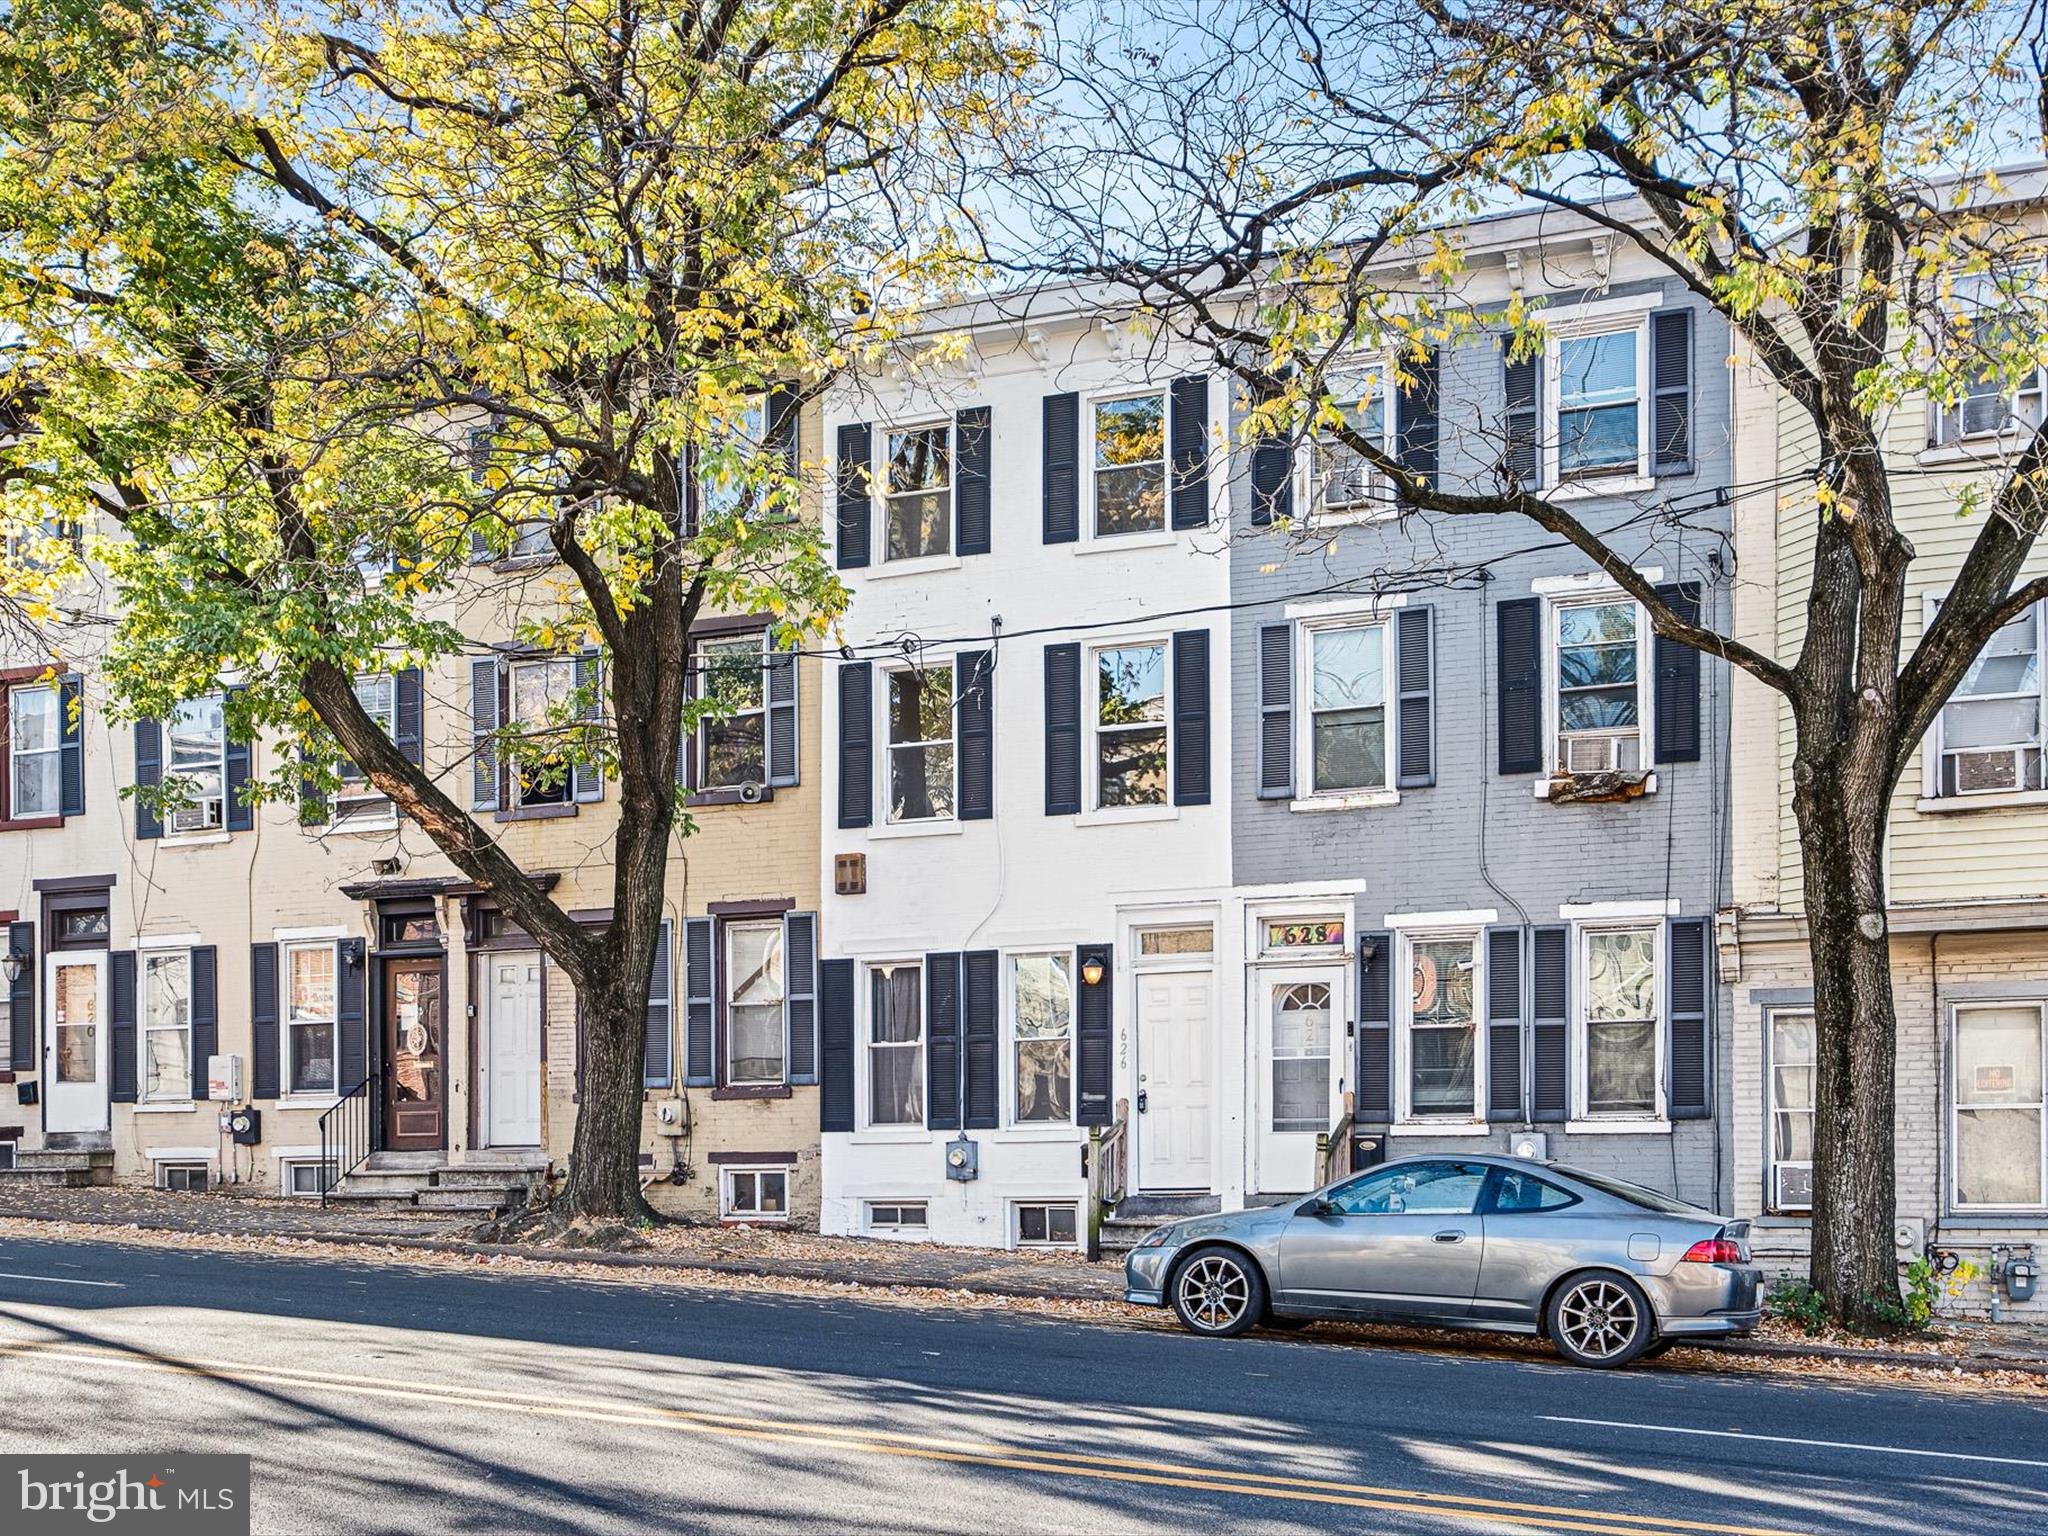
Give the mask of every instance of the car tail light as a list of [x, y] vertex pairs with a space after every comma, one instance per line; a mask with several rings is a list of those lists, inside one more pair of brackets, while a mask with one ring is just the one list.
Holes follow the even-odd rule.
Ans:
[[1682, 1262], [1694, 1262], [1716, 1264], [1737, 1264], [1743, 1261], [1740, 1245], [1731, 1239], [1718, 1237], [1697, 1242], [1683, 1254]]

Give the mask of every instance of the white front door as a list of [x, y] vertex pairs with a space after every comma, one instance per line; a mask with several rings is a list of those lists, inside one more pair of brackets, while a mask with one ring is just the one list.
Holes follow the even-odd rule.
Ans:
[[1214, 1187], [1212, 1160], [1213, 1118], [1213, 977], [1209, 969], [1137, 973], [1138, 1112], [1135, 1118], [1139, 1190], [1211, 1191]]
[[48, 1028], [45, 1051], [45, 1101], [43, 1124], [46, 1132], [92, 1132], [110, 1128], [109, 1030], [107, 1026], [107, 953], [55, 951], [47, 956], [45, 973]]
[[489, 953], [484, 960], [488, 1014], [487, 1026], [486, 1143], [493, 1146], [537, 1146], [541, 1140], [542, 1045], [541, 962], [538, 952]]
[[1257, 1190], [1274, 1194], [1304, 1193], [1316, 1187], [1318, 1178], [1317, 1135], [1333, 1129], [1340, 1100], [1338, 1085], [1344, 1080], [1345, 973], [1341, 967], [1326, 966], [1254, 972], [1252, 1004], [1258, 1027], [1259, 1055], [1254, 1071], [1254, 1098], [1257, 1116]]

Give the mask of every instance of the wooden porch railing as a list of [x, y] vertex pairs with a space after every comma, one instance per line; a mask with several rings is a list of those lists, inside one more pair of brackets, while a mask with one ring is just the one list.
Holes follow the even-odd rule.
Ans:
[[1346, 1092], [1340, 1117], [1329, 1132], [1319, 1134], [1317, 1140], [1317, 1188], [1322, 1187], [1352, 1172], [1353, 1130], [1355, 1121], [1352, 1097]]
[[1088, 1184], [1086, 1207], [1088, 1257], [1092, 1261], [1101, 1258], [1100, 1228], [1103, 1221], [1122, 1199], [1127, 1190], [1129, 1149], [1129, 1104], [1127, 1099], [1118, 1099], [1114, 1122], [1108, 1127], [1092, 1127], [1083, 1153], [1084, 1169]]

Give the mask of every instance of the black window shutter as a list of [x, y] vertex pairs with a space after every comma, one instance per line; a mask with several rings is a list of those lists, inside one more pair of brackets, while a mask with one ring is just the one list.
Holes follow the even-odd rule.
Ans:
[[957, 952], [928, 953], [925, 958], [927, 1128], [933, 1130], [957, 1130], [961, 1128], [961, 955]]
[[35, 995], [37, 962], [34, 926], [32, 922], [13, 922], [8, 925], [9, 952], [25, 957], [20, 972], [8, 985], [10, 1020], [10, 1068], [17, 1072], [33, 1072], [37, 1066]]
[[337, 999], [337, 1021], [339, 1041], [339, 1092], [346, 1093], [363, 1082], [367, 1074], [366, 942], [359, 937], [340, 940], [338, 948]]
[[1259, 799], [1289, 799], [1293, 791], [1293, 729], [1291, 699], [1293, 655], [1293, 626], [1285, 623], [1262, 626], [1259, 632]]
[[85, 788], [83, 764], [83, 732], [82, 679], [76, 674], [65, 674], [59, 681], [61, 745], [60, 758], [60, 813], [65, 816], [82, 816], [85, 810]]
[[[154, 789], [161, 784], [163, 763], [162, 729], [159, 721], [144, 719], [135, 721], [134, 733], [135, 753], [135, 783], [139, 789]], [[155, 839], [162, 837], [162, 823], [155, 806], [143, 798], [137, 798], [135, 805], [135, 834], [138, 839]]]
[[1044, 654], [1045, 690], [1045, 811], [1048, 816], [1078, 814], [1082, 807], [1081, 770], [1081, 700], [1080, 647], [1078, 643], [1048, 644]]
[[1543, 717], [1541, 618], [1541, 598], [1507, 599], [1496, 604], [1498, 771], [1504, 775], [1540, 772], [1543, 765], [1542, 721]]
[[190, 952], [191, 1096], [195, 1101], [206, 1100], [210, 1086], [208, 1060], [218, 1049], [218, 960], [216, 946], [193, 946]]
[[1505, 463], [1511, 481], [1523, 490], [1535, 490], [1541, 482], [1540, 423], [1541, 358], [1537, 357], [1517, 359], [1510, 357], [1505, 361]]
[[962, 962], [964, 1031], [964, 1069], [963, 1122], [966, 1129], [994, 1129], [1000, 1125], [1000, 993], [999, 954], [995, 950], [965, 952]]
[[1433, 347], [1422, 360], [1407, 366], [1412, 378], [1397, 392], [1395, 453], [1402, 467], [1426, 483], [1435, 481], [1439, 471], [1440, 410], [1439, 395], [1439, 351]]
[[1669, 1020], [1671, 1061], [1667, 1111], [1672, 1119], [1709, 1118], [1711, 1111], [1709, 1092], [1712, 1033], [1709, 1023], [1708, 921], [1701, 917], [1679, 917], [1669, 921]]
[[1529, 1119], [1538, 1122], [1562, 1122], [1568, 1118], [1570, 1100], [1568, 1047], [1569, 1017], [1570, 928], [1566, 925], [1536, 926], [1531, 932], [1532, 1074], [1532, 1105]]
[[673, 970], [672, 923], [665, 918], [659, 925], [649, 989], [643, 1041], [643, 1085], [652, 1088], [668, 1088], [673, 1082]]
[[835, 487], [835, 547], [838, 569], [867, 568], [871, 558], [872, 502], [870, 488], [872, 445], [872, 429], [868, 423], [843, 424], [838, 430]]
[[470, 705], [472, 744], [472, 782], [471, 809], [496, 810], [500, 802], [500, 776], [496, 735], [501, 725], [500, 706], [499, 663], [496, 657], [472, 659]]
[[1209, 376], [1205, 374], [1174, 379], [1171, 385], [1172, 503], [1171, 524], [1174, 529], [1203, 528], [1209, 521], [1207, 464], [1209, 444]]
[[855, 1127], [855, 966], [851, 959], [830, 959], [820, 965], [820, 1128], [822, 1132], [851, 1132]]
[[109, 956], [109, 1006], [111, 1073], [111, 1100], [117, 1103], [135, 1103], [138, 1097], [138, 1064], [136, 1012], [136, 956], [133, 950], [117, 950]]
[[280, 1095], [278, 949], [274, 943], [257, 943], [251, 948], [251, 1016], [252, 1028], [251, 1097], [258, 1099], [277, 1099]]
[[1393, 933], [1383, 931], [1359, 934], [1360, 978], [1356, 1116], [1362, 1124], [1387, 1124], [1392, 1118], [1393, 1102], [1391, 1072]]
[[815, 913], [791, 912], [784, 917], [784, 950], [786, 982], [785, 1016], [788, 1047], [787, 1075], [791, 1084], [809, 1084], [817, 1082], [817, 918]]
[[1692, 310], [1682, 307], [1655, 312], [1651, 318], [1651, 366], [1653, 393], [1653, 439], [1652, 472], [1657, 475], [1684, 474], [1692, 471]]
[[1396, 619], [1397, 659], [1398, 760], [1397, 785], [1401, 789], [1434, 785], [1433, 610], [1429, 605], [1399, 609]]
[[[1113, 1118], [1113, 945], [1089, 944], [1077, 947], [1074, 977], [1078, 990], [1076, 1009], [1076, 1085], [1077, 1123], [1083, 1126], [1111, 1125]], [[1093, 960], [1101, 965], [1101, 980], [1091, 985], [1086, 981], [1082, 971]]]
[[1486, 933], [1487, 999], [1487, 1119], [1496, 1123], [1522, 1119], [1523, 953], [1525, 932], [1518, 924], [1490, 927]]
[[1291, 520], [1293, 513], [1293, 456], [1291, 440], [1283, 433], [1258, 438], [1252, 446], [1250, 475], [1252, 496], [1251, 521], [1256, 526], [1269, 526], [1277, 520]]
[[[254, 807], [246, 801], [243, 793], [252, 775], [252, 742], [245, 736], [237, 736], [230, 724], [225, 749], [225, 810], [226, 826], [230, 831], [249, 830], [254, 827]], [[238, 685], [227, 690], [230, 697], [243, 689]]]
[[714, 998], [715, 987], [714, 922], [709, 917], [685, 918], [683, 956], [684, 1002], [684, 1081], [688, 1086], [710, 1086], [715, 1083]]
[[955, 549], [960, 556], [988, 554], [992, 546], [991, 491], [991, 449], [992, 417], [990, 407], [980, 406], [959, 411], [956, 416], [955, 443]]
[[[574, 686], [583, 702], [582, 719], [594, 722], [602, 721], [604, 711], [604, 681], [601, 651], [591, 646], [579, 652], [574, 661]], [[605, 773], [600, 763], [577, 760], [571, 763], [572, 798], [579, 803], [599, 802], [604, 796]]]
[[423, 681], [421, 669], [413, 666], [398, 670], [394, 677], [395, 727], [394, 743], [406, 761], [417, 767], [423, 764]]
[[955, 658], [958, 698], [956, 715], [959, 759], [958, 813], [961, 820], [989, 819], [993, 812], [993, 723], [992, 706], [994, 654], [991, 649], [959, 652]]
[[[791, 787], [799, 783], [798, 720], [798, 683], [795, 653], [774, 647], [771, 638], [763, 660], [767, 742], [767, 783], [774, 787]], [[686, 758], [691, 744], [686, 740]]]
[[865, 662], [842, 662], [839, 669], [839, 799], [838, 826], [843, 829], [868, 827], [872, 820], [873, 750], [872, 664]]
[[793, 478], [801, 473], [801, 449], [800, 430], [801, 398], [796, 390], [784, 384], [775, 384], [766, 392], [764, 413], [765, 448], [782, 458], [785, 472]]
[[1210, 639], [1208, 630], [1177, 631], [1172, 638], [1172, 705], [1174, 740], [1173, 800], [1176, 805], [1191, 806], [1209, 805], [1211, 798]]
[[[1655, 761], [1659, 763], [1698, 762], [1701, 755], [1701, 653], [1690, 646], [1657, 634], [1653, 643]], [[1698, 623], [1700, 612], [1700, 588], [1694, 583], [1660, 586], [1656, 592], [1679, 617]]]
[[1072, 393], [1045, 395], [1043, 402], [1042, 461], [1043, 543], [1077, 542], [1079, 535], [1079, 395]]

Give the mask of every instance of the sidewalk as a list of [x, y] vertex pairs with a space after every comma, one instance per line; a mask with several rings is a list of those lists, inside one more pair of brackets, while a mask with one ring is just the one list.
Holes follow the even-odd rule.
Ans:
[[[104, 1229], [106, 1237], [160, 1233], [230, 1246], [243, 1242], [312, 1242], [395, 1254], [458, 1255], [610, 1269], [683, 1270], [821, 1284], [1076, 1304], [1092, 1315], [1139, 1312], [1121, 1307], [1121, 1265], [1090, 1262], [1071, 1252], [969, 1250], [873, 1239], [837, 1238], [763, 1227], [669, 1226], [645, 1233], [645, 1246], [628, 1251], [474, 1242], [471, 1222], [434, 1215], [325, 1210], [312, 1201], [226, 1194], [178, 1194], [126, 1187], [48, 1188], [0, 1188], [0, 1221], [45, 1222]], [[1810, 1340], [1785, 1323], [1770, 1319], [1756, 1337], [1698, 1346], [1689, 1352], [1709, 1368], [1717, 1357], [1732, 1357], [1754, 1368], [1820, 1361], [1919, 1373], [1990, 1375], [2048, 1383], [2048, 1326], [1947, 1321], [1927, 1336], [1874, 1343], [1850, 1339]], [[1420, 1338], [1428, 1331], [1341, 1325], [1364, 1334]]]

